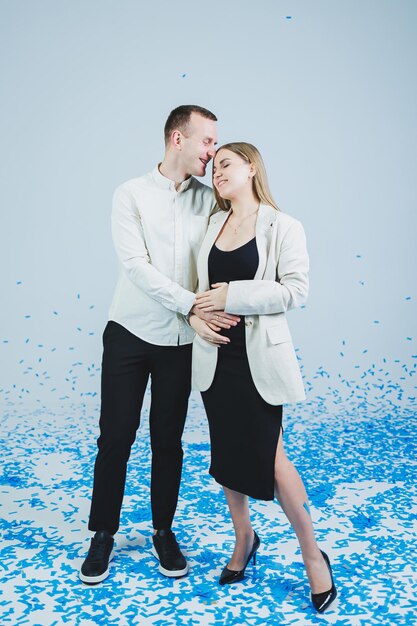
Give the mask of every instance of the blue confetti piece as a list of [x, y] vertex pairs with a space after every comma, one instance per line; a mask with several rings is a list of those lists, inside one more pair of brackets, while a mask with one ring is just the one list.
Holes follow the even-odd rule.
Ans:
[[407, 336], [406, 339], [410, 341], [412, 341], [412, 337]]
[[373, 322], [374, 324], [378, 324], [381, 322], [378, 320], [374, 320]]
[[286, 16], [287, 21], [288, 20], [291, 20], [292, 18], [292, 16]]
[[24, 316], [26, 320], [27, 319], [32, 318], [30, 317], [32, 316], [28, 314]]
[[404, 299], [408, 301], [412, 299], [411, 296], [407, 296], [408, 297], [404, 297], [406, 298]]
[[182, 74], [182, 78], [185, 78], [186, 76], [186, 74]]
[[18, 281], [17, 280], [16, 285], [21, 285], [22, 283], [22, 281]]

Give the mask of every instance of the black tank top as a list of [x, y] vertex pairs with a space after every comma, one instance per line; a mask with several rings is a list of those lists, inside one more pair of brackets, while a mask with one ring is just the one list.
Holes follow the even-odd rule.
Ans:
[[[259, 256], [255, 237], [245, 244], [231, 251], [222, 251], [214, 244], [211, 249], [208, 259], [208, 269], [210, 285], [220, 282], [226, 282], [244, 280], [252, 280], [256, 273], [259, 262]], [[222, 329], [221, 334], [230, 338], [230, 344], [222, 346], [222, 350], [225, 348], [234, 350], [245, 346], [245, 323], [244, 316], [240, 316], [241, 320], [237, 325], [228, 329]]]

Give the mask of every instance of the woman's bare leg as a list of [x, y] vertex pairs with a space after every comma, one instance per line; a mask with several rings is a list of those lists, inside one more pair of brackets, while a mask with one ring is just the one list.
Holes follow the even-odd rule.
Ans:
[[249, 553], [253, 545], [254, 535], [250, 519], [248, 500], [247, 496], [223, 486], [226, 497], [233, 522], [236, 539], [236, 543], [232, 557], [227, 566], [230, 570], [241, 571], [244, 567]]
[[331, 588], [331, 578], [326, 564], [317, 545], [310, 515], [306, 490], [300, 476], [292, 463], [288, 459], [284, 450], [281, 432], [278, 444], [275, 462], [275, 492], [279, 502], [286, 516], [294, 529], [300, 545], [303, 559], [309, 580], [312, 593], [321, 593], [327, 591]]

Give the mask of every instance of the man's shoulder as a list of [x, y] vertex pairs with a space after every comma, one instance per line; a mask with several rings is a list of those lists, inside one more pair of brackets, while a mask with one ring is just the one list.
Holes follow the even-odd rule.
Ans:
[[152, 172], [150, 172], [141, 176], [132, 178], [120, 184], [116, 189], [116, 191], [121, 191], [134, 192], [140, 190], [148, 189], [154, 185], [154, 181], [152, 176]]
[[193, 176], [192, 175], [190, 183], [189, 188], [198, 189], [202, 193], [211, 196], [213, 195], [213, 189], [199, 180]]

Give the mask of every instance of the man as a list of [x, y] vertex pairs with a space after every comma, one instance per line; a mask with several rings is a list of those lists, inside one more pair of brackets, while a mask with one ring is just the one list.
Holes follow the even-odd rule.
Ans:
[[[107, 577], [119, 520], [125, 484], [127, 463], [140, 421], [140, 413], [149, 375], [152, 381], [151, 390], [150, 427], [152, 455], [151, 486], [151, 503], [154, 532], [152, 552], [159, 561], [159, 571], [170, 578], [187, 575], [188, 564], [179, 547], [171, 527], [177, 504], [183, 457], [181, 442], [190, 391], [191, 367], [191, 345], [194, 333], [185, 318], [194, 305], [197, 284], [196, 257], [215, 204], [212, 190], [194, 178], [204, 176], [208, 162], [213, 158], [217, 141], [216, 118], [209, 110], [193, 105], [185, 105], [172, 110], [165, 125], [165, 155], [162, 163], [147, 175], [127, 181], [116, 190], [113, 201], [112, 234], [120, 265], [120, 273], [103, 338], [102, 395], [98, 449], [94, 472], [94, 485], [88, 530], [96, 531], [80, 573], [80, 579], [87, 584], [97, 584]], [[218, 311], [204, 318], [214, 331], [230, 327], [238, 319]]]

